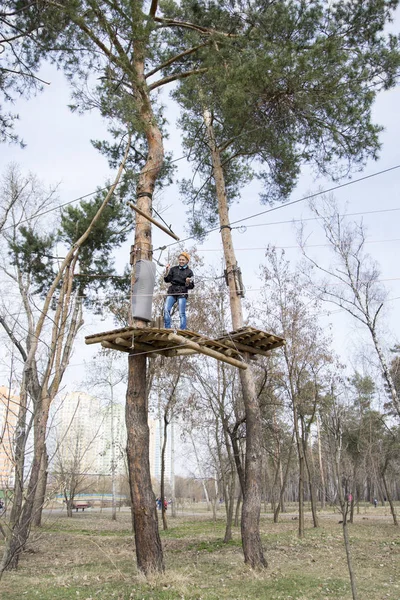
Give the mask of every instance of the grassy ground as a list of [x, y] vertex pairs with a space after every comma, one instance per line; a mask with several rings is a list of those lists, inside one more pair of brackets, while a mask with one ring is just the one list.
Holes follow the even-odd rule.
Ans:
[[[71, 520], [64, 515], [47, 515], [44, 527], [33, 532], [30, 545], [22, 557], [18, 572], [5, 573], [0, 583], [0, 600], [98, 600], [245, 600], [249, 599], [276, 600], [347, 600], [351, 598], [342, 534], [338, 515], [329, 512], [320, 514], [321, 526], [316, 530], [308, 520], [306, 537], [300, 541], [297, 536], [297, 521], [284, 514], [280, 523], [274, 524], [269, 514], [262, 517], [262, 537], [269, 568], [259, 573], [244, 566], [239, 531], [234, 529], [234, 540], [229, 544], [223, 544], [224, 521], [221, 509], [219, 519], [214, 523], [208, 514], [187, 515], [169, 519], [169, 530], [161, 533], [167, 571], [146, 581], [136, 570], [134, 555], [134, 543], [129, 512], [119, 512], [117, 522], [112, 522], [109, 513], [89, 512], [75, 514]], [[363, 511], [349, 528], [360, 600], [400, 600], [400, 536], [385, 509], [371, 507]]]

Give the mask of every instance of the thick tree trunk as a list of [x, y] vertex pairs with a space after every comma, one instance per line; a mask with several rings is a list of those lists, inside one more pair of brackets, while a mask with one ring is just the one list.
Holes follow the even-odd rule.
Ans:
[[45, 501], [46, 490], [47, 484], [48, 470], [48, 457], [47, 452], [45, 447], [42, 457], [37, 488], [35, 498], [33, 509], [32, 523], [36, 528], [41, 526], [42, 511]]
[[127, 453], [130, 483], [135, 542], [138, 569], [146, 574], [156, 571], [164, 571], [162, 548], [158, 528], [158, 523], [155, 498], [151, 484], [149, 454], [149, 431], [147, 417], [146, 370], [146, 357], [142, 355], [136, 356], [134, 354], [129, 356], [129, 370], [128, 387], [126, 399]]
[[[129, 370], [126, 404], [127, 448], [133, 524], [136, 543], [136, 553], [138, 568], [146, 574], [164, 570], [163, 553], [158, 528], [155, 497], [151, 485], [149, 454], [149, 439], [147, 393], [147, 368], [145, 355], [133, 352], [128, 358]], [[140, 113], [140, 118], [147, 141], [148, 151], [146, 164], [141, 171], [137, 187], [137, 206], [143, 212], [151, 216], [153, 194], [156, 181], [163, 164], [164, 156], [162, 137], [153, 113], [144, 75], [143, 40], [134, 41], [134, 67], [136, 75], [135, 87], [136, 91], [136, 103]], [[151, 225], [149, 220], [137, 213], [136, 217], [135, 242], [131, 255], [133, 265], [140, 259], [152, 260]], [[145, 328], [146, 322], [131, 317], [131, 324], [138, 328]], [[134, 283], [134, 268], [132, 274], [132, 288]]]
[[[253, 567], [265, 567], [267, 563], [264, 557], [260, 535], [261, 489], [262, 461], [262, 425], [261, 412], [256, 392], [253, 373], [248, 363], [248, 369], [239, 371], [246, 417], [246, 448], [244, 489], [241, 527], [244, 556], [245, 562]], [[212, 117], [209, 111], [205, 109], [204, 116], [213, 168], [213, 174], [216, 186], [219, 216], [229, 290], [230, 304], [233, 328], [237, 329], [243, 326], [241, 299], [238, 294], [237, 263], [233, 247], [224, 177], [220, 153], [216, 143], [212, 121]], [[248, 356], [243, 358], [248, 361]]]

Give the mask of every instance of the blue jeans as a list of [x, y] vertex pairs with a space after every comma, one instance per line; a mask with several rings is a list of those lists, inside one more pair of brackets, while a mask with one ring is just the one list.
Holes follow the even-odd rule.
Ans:
[[167, 296], [164, 307], [164, 324], [165, 328], [170, 329], [171, 327], [171, 311], [175, 303], [178, 302], [180, 319], [180, 329], [185, 331], [187, 322], [186, 319], [186, 307], [187, 299], [183, 296]]

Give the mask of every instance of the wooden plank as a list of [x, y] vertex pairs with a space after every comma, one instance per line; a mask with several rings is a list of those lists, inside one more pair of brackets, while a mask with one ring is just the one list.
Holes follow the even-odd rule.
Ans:
[[107, 349], [117, 350], [120, 351], [128, 353], [130, 352], [130, 350], [124, 346], [120, 346], [111, 342], [103, 340], [101, 343], [101, 346]]
[[187, 340], [185, 337], [172, 333], [168, 336], [170, 340], [185, 345], [194, 350], [198, 352], [212, 357], [242, 369], [247, 369], [247, 364], [238, 360], [234, 359], [223, 354], [215, 351], [190, 340]]
[[131, 337], [134, 333], [134, 329], [126, 331], [119, 332], [121, 330], [115, 330], [117, 331], [107, 333], [99, 334], [89, 337], [91, 338], [85, 337], [85, 343], [89, 345], [90, 344], [99, 343], [103, 341], [110, 341], [114, 340], [117, 336], [125, 339]]
[[115, 344], [126, 347], [131, 348], [132, 346], [132, 342], [127, 339], [119, 337], [116, 337], [115, 340]]
[[[246, 345], [239, 342], [225, 341], [226, 345], [230, 346], [237, 349], [238, 351], [247, 352], [251, 354], [256, 354], [264, 356], [270, 356], [269, 351], [263, 350]], [[279, 343], [279, 347], [283, 344]]]
[[[162, 355], [165, 356], [171, 357], [176, 356], [181, 356], [197, 354], [199, 353], [195, 350], [187, 348], [176, 348], [174, 349], [167, 349], [162, 352]], [[161, 351], [160, 354], [161, 356]]]
[[136, 350], [142, 351], [145, 352], [154, 352], [156, 349], [153, 345], [144, 344], [141, 342], [134, 341], [132, 347], [132, 343], [128, 341], [123, 338], [116, 338], [115, 343], [117, 345], [129, 348], [132, 352]]

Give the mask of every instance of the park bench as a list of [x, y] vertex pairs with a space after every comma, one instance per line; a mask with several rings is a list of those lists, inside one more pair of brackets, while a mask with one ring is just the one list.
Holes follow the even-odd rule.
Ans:
[[89, 502], [85, 501], [77, 501], [73, 503], [72, 508], [74, 508], [77, 513], [79, 509], [82, 509], [82, 513], [85, 509], [86, 508], [90, 508], [91, 506], [91, 504]]

